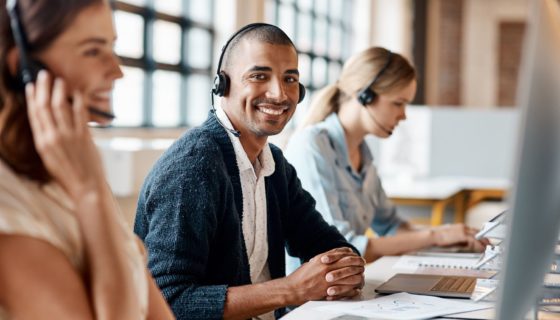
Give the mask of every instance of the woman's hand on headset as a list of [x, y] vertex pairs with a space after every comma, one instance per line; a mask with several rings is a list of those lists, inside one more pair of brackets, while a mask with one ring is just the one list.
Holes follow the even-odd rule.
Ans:
[[103, 170], [99, 154], [95, 146], [88, 127], [88, 113], [81, 93], [75, 90], [69, 100], [69, 88], [62, 78], [53, 78], [47, 71], [41, 70], [34, 85], [29, 83], [26, 87], [26, 96], [29, 119], [33, 135], [35, 146], [47, 170], [75, 201], [92, 191], [96, 192], [105, 185]]

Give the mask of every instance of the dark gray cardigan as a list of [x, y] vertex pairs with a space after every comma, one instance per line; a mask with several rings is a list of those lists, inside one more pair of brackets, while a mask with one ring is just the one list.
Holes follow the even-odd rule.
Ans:
[[[146, 179], [140, 194], [134, 230], [145, 243], [149, 253], [148, 266], [178, 319], [222, 319], [227, 287], [251, 284], [249, 266], [242, 230], [242, 191], [234, 149], [227, 134], [211, 114], [204, 124], [187, 132], [172, 145], [156, 163]], [[285, 245], [290, 254], [306, 261], [318, 254], [337, 247], [351, 246], [334, 227], [329, 226], [315, 209], [315, 201], [301, 186], [294, 168], [285, 160], [280, 149], [271, 145], [275, 166], [275, 173], [265, 179], [267, 202], [268, 245], [269, 249], [268, 260], [271, 278], [285, 277]], [[280, 316], [284, 310], [280, 308], [275, 315]]]

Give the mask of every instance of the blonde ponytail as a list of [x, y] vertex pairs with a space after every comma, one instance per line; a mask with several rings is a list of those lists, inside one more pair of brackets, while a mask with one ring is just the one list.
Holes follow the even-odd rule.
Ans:
[[302, 129], [308, 126], [315, 124], [324, 120], [329, 115], [334, 112], [338, 112], [339, 104], [339, 99], [340, 90], [336, 84], [330, 84], [325, 87], [317, 92], [314, 98], [311, 103], [304, 120], [302, 122], [299, 126], [299, 129]]

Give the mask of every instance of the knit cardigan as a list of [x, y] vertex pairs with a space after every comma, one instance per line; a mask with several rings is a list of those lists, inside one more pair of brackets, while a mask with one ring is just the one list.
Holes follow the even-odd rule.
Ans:
[[[134, 230], [145, 243], [148, 251], [148, 266], [165, 297], [178, 319], [222, 319], [228, 286], [251, 284], [248, 259], [242, 229], [242, 190], [234, 149], [229, 137], [214, 116], [210, 115], [203, 125], [188, 131], [173, 144], [156, 163], [144, 182], [139, 198]], [[271, 144], [271, 149], [275, 163], [275, 172], [265, 180], [267, 206], [268, 262], [271, 279], [285, 277], [285, 264], [284, 247], [292, 255], [306, 261], [316, 255], [337, 247], [351, 247], [357, 252], [334, 227], [328, 225], [315, 209], [315, 202], [309, 193], [302, 189], [295, 170], [285, 159], [280, 149]], [[285, 313], [283, 308], [275, 311], [277, 317]]]

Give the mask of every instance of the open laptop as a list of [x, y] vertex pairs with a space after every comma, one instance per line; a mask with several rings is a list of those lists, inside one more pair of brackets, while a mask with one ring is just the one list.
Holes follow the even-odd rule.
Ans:
[[374, 290], [378, 293], [387, 294], [406, 292], [413, 294], [417, 294], [434, 296], [452, 298], [470, 298], [475, 288], [477, 278], [465, 276], [447, 276], [437, 275], [415, 274], [397, 274]]

